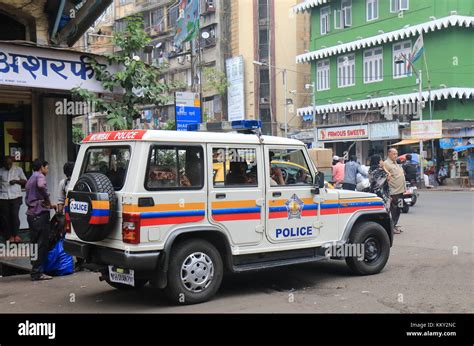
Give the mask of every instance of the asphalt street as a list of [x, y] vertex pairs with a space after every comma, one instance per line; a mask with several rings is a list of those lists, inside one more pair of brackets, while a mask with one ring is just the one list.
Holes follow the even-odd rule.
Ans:
[[226, 276], [218, 295], [211, 302], [190, 306], [174, 306], [169, 304], [162, 293], [148, 287], [138, 291], [119, 291], [98, 280], [98, 273], [82, 272], [44, 282], [32, 282], [24, 275], [0, 278], [0, 312], [15, 313], [38, 312], [118, 312], [135, 313], [230, 312], [237, 313], [270, 312], [295, 313], [334, 312], [412, 313], [417, 312], [474, 312], [474, 243], [473, 239], [474, 221], [474, 192], [452, 192], [426, 191], [421, 194], [417, 205], [412, 208], [408, 214], [402, 214], [400, 222], [405, 232], [396, 236], [388, 264], [380, 274], [363, 277], [352, 275], [343, 261], [331, 261], [300, 265], [251, 273]]

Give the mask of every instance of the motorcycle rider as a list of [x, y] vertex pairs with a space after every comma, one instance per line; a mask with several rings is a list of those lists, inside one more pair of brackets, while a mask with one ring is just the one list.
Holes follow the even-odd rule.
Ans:
[[411, 183], [412, 185], [416, 185], [417, 175], [417, 166], [412, 160], [412, 155], [407, 153], [405, 162], [402, 166], [404, 170], [405, 176], [406, 181]]

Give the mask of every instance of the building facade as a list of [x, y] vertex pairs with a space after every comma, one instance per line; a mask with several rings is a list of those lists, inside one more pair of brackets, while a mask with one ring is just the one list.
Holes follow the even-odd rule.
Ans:
[[[405, 0], [307, 0], [294, 8], [295, 13], [311, 13], [311, 28], [310, 51], [297, 56], [297, 62], [311, 64], [312, 77], [315, 84], [314, 102], [308, 104], [297, 111], [304, 117], [314, 117], [317, 127], [314, 140], [320, 145], [333, 148], [335, 154], [341, 155], [346, 152], [358, 155], [363, 162], [373, 153], [386, 154], [387, 146], [403, 139], [410, 140], [410, 121], [419, 120], [418, 107], [420, 96], [417, 75], [421, 70], [422, 84], [422, 120], [437, 119], [443, 120], [443, 137], [458, 138], [465, 144], [474, 140], [473, 126], [474, 112], [474, 85], [472, 61], [474, 38], [472, 27], [474, 20], [474, 3], [470, 1], [427, 0], [423, 1]], [[426, 157], [439, 162], [446, 159], [438, 141], [426, 145]], [[423, 34], [424, 55], [411, 66], [408, 62], [414, 43]], [[400, 151], [415, 151], [413, 147], [405, 146]]]
[[[63, 104], [71, 99], [71, 89], [81, 84], [97, 92], [103, 92], [100, 83], [88, 73], [83, 60], [83, 53], [75, 51], [70, 48], [82, 35], [92, 23], [112, 1], [89, 1], [81, 5], [76, 1], [65, 1], [59, 6], [60, 1], [48, 0], [29, 1], [25, 0], [0, 1], [0, 157], [13, 156], [16, 165], [22, 167], [28, 177], [31, 172], [31, 162], [37, 158], [45, 158], [49, 163], [49, 173], [47, 177], [52, 199], [56, 200], [59, 180], [63, 177], [62, 167], [66, 161], [75, 159], [75, 147], [72, 141], [72, 119], [75, 114], [64, 111], [59, 112], [56, 106], [58, 101]], [[24, 203], [20, 213], [22, 229], [27, 227]]]
[[231, 22], [231, 56], [242, 56], [244, 61], [245, 81], [245, 114], [248, 119], [258, 119], [262, 121], [263, 133], [277, 135], [285, 135], [285, 122], [288, 136], [298, 133], [301, 129], [301, 118], [296, 114], [296, 109], [306, 104], [311, 98], [304, 86], [310, 82], [310, 72], [309, 67], [295, 62], [292, 52], [300, 52], [309, 49], [309, 15], [296, 16], [292, 11], [293, 6], [297, 5], [300, 1], [296, 0], [231, 0], [232, 15]]

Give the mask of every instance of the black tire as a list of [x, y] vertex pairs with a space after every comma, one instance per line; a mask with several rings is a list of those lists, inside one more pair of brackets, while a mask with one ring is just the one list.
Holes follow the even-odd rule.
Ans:
[[[223, 274], [223, 264], [221, 256], [217, 249], [213, 245], [207, 241], [198, 239], [190, 239], [179, 243], [173, 247], [170, 256], [168, 275], [168, 284], [164, 291], [168, 298], [175, 303], [185, 305], [201, 303], [207, 301], [215, 295], [221, 285]], [[212, 279], [204, 281], [204, 286], [208, 283], [207, 287], [202, 287], [202, 291], [192, 291], [190, 287], [186, 287], [181, 278], [182, 272], [183, 274], [187, 271], [182, 271], [182, 266], [187, 259], [194, 253], [202, 253], [208, 257], [212, 263], [213, 267], [213, 274], [206, 275], [206, 280], [209, 276]], [[193, 269], [197, 269], [201, 263], [202, 270], [208, 270], [212, 267], [204, 267], [210, 262], [205, 262], [205, 258], [201, 256], [201, 262], [196, 263], [194, 266], [190, 268], [190, 273], [194, 274]]]
[[407, 213], [409, 212], [410, 207], [409, 205], [405, 203], [403, 207], [401, 209], [402, 212], [406, 214]]
[[[390, 241], [386, 230], [379, 224], [375, 222], [362, 222], [364, 223], [357, 224], [355, 229], [353, 229], [349, 237], [349, 244], [364, 244], [364, 259], [360, 260], [356, 257], [346, 257], [346, 263], [353, 272], [358, 275], [371, 275], [379, 273], [385, 266], [388, 260], [390, 252]], [[374, 257], [374, 252], [370, 252], [370, 245], [375, 245], [377, 254]]]
[[108, 279], [105, 279], [106, 282], [112, 287], [119, 290], [138, 290], [143, 288], [148, 282], [148, 280], [144, 279], [135, 279], [135, 286], [132, 286], [124, 284], [112, 282]]
[[416, 204], [417, 200], [417, 195], [415, 194], [413, 194], [412, 199], [411, 206], [414, 206]]
[[[69, 213], [74, 230], [77, 235], [81, 240], [88, 241], [99, 241], [103, 240], [108, 236], [115, 226], [117, 206], [117, 199], [113, 185], [109, 178], [105, 175], [100, 173], [86, 173], [79, 177], [73, 189], [68, 195], [71, 201], [74, 198], [83, 202], [87, 202], [89, 206], [89, 210], [87, 214], [77, 214]], [[109, 203], [109, 218], [107, 223], [101, 224], [90, 224], [92, 208], [91, 200], [95, 198], [97, 194], [105, 195]], [[84, 194], [76, 194], [76, 192], [81, 193], [87, 192]]]

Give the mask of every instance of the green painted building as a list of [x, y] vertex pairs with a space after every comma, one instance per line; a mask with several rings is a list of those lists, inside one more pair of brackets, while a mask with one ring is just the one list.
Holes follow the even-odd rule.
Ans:
[[[312, 128], [315, 121], [317, 141], [332, 149], [340, 156], [345, 150], [357, 154], [362, 161], [375, 152], [386, 153], [387, 147], [395, 142], [410, 139], [410, 121], [419, 120], [418, 107], [420, 97], [417, 73], [422, 71], [423, 120], [443, 119], [443, 137], [457, 139], [449, 142], [456, 145], [474, 140], [474, 31], [474, 1], [468, 0], [305, 0], [293, 9], [297, 13], [309, 11], [311, 15], [311, 27], [310, 50], [296, 57], [299, 63], [311, 63], [315, 95], [312, 103], [297, 110], [306, 121], [307, 126]], [[449, 147], [448, 141], [437, 141], [428, 151], [427, 157], [449, 162], [443, 149]], [[412, 64], [408, 64], [414, 44], [421, 35], [423, 39], [424, 54]], [[455, 175], [459, 175], [464, 168], [459, 163]], [[402, 151], [415, 149], [401, 147]]]

